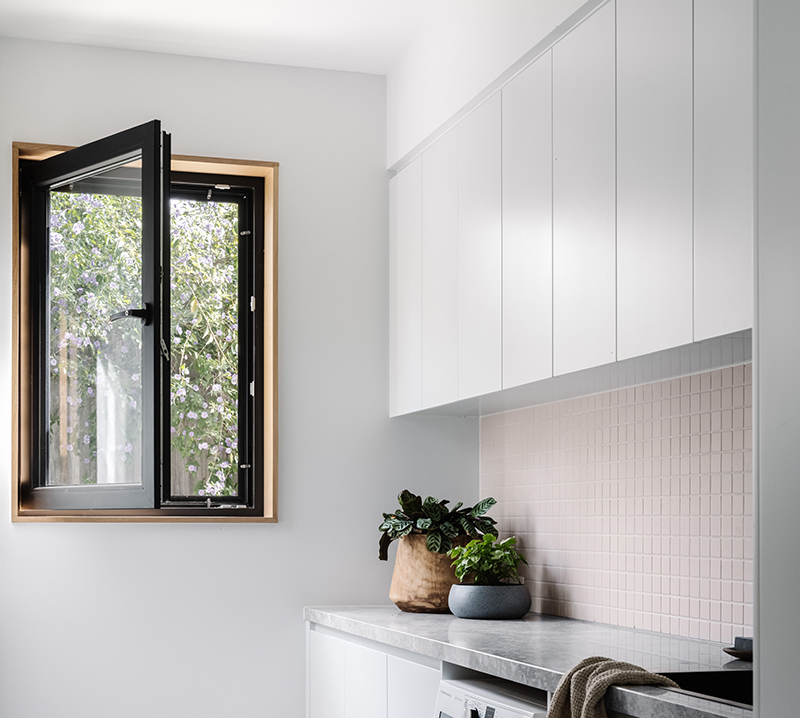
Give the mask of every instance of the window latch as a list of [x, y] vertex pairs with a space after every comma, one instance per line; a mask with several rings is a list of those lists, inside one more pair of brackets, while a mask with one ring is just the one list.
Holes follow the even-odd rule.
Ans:
[[112, 315], [109, 320], [111, 322], [129, 318], [139, 318], [144, 325], [149, 324], [149, 312], [147, 308], [135, 309], [130, 309], [130, 308], [118, 312]]

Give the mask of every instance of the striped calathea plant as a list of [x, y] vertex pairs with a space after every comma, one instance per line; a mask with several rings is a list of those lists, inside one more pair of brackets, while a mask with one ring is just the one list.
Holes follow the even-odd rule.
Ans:
[[406, 489], [398, 495], [399, 509], [391, 513], [383, 513], [384, 520], [378, 528], [382, 533], [379, 545], [379, 560], [388, 560], [388, 548], [391, 542], [409, 534], [426, 534], [426, 546], [429, 551], [444, 554], [453, 547], [453, 539], [464, 536], [475, 538], [488, 534], [497, 536], [496, 521], [484, 514], [496, 503], [496, 499], [490, 497], [480, 501], [472, 507], [464, 507], [462, 502], [457, 503], [453, 508], [448, 508], [449, 500], [440, 501], [432, 497], [422, 498]]

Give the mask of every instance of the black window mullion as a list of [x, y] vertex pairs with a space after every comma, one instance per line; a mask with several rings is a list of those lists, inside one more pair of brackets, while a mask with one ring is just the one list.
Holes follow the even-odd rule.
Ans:
[[252, 274], [253, 270], [252, 251], [253, 234], [252, 217], [252, 203], [249, 197], [244, 197], [239, 204], [239, 273], [240, 293], [238, 327], [239, 325], [239, 376], [245, 380], [244, 392], [240, 385], [238, 413], [239, 417], [238, 444], [239, 467], [238, 471], [239, 493], [243, 503], [250, 505], [252, 501], [250, 488], [254, 471], [254, 454], [252, 444], [252, 422], [254, 398], [250, 388], [256, 383], [253, 371], [253, 359], [254, 345], [252, 337], [253, 319], [252, 303], [253, 291]]

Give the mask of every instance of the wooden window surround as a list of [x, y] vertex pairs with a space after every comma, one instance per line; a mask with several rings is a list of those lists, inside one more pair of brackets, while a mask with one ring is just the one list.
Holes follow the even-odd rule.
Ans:
[[172, 172], [239, 175], [264, 178], [264, 284], [256, 298], [263, 308], [263, 451], [262, 455], [264, 492], [263, 515], [253, 516], [176, 515], [168, 511], [141, 513], [134, 510], [80, 511], [25, 511], [20, 504], [20, 483], [31, 473], [31, 392], [30, 359], [33, 348], [30, 332], [29, 294], [30, 248], [27, 243], [20, 215], [19, 165], [22, 160], [42, 160], [74, 148], [67, 146], [19, 142], [13, 142], [12, 148], [13, 191], [12, 282], [12, 522], [133, 522], [186, 523], [277, 523], [277, 299], [278, 163], [178, 155], [171, 155]]

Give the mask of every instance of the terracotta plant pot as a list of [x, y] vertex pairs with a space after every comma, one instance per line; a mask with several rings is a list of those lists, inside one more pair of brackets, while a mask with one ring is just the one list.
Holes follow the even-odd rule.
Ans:
[[[401, 611], [424, 613], [449, 613], [448, 598], [451, 586], [457, 583], [454, 570], [450, 565], [452, 561], [447, 555], [428, 551], [426, 547], [426, 536], [421, 534], [410, 534], [399, 539], [389, 597]], [[460, 545], [457, 538], [453, 545]]]

